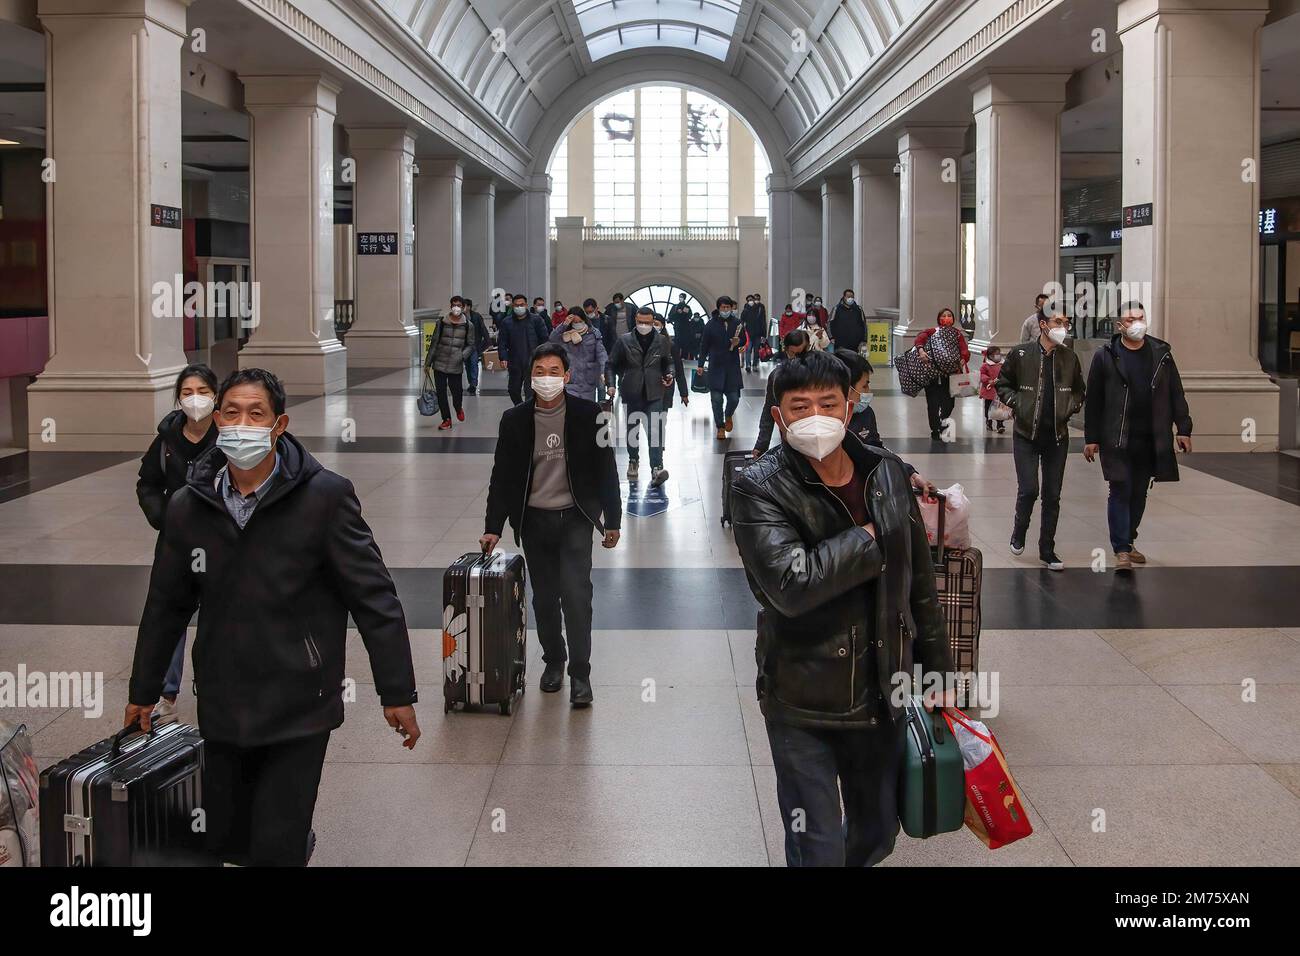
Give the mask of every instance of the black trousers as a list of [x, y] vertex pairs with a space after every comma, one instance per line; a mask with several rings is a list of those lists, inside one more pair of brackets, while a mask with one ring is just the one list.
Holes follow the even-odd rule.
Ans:
[[324, 733], [260, 747], [243, 748], [212, 740], [204, 741], [203, 801], [210, 850], [223, 861], [255, 866], [305, 866], [307, 845], [324, 759], [330, 734]]
[[940, 432], [942, 420], [951, 416], [955, 406], [955, 398], [950, 394], [948, 377], [944, 375], [940, 381], [926, 386], [924, 390], [926, 398], [929, 425], [931, 432]]
[[1059, 516], [1061, 492], [1069, 447], [1068, 440], [1056, 442], [1033, 442], [1016, 432], [1013, 437], [1013, 453], [1018, 487], [1012, 536], [1017, 541], [1023, 541], [1031, 520], [1034, 504], [1039, 496], [1039, 472], [1041, 467], [1041, 494], [1042, 500], [1039, 543], [1040, 556], [1046, 556], [1054, 550], [1056, 529]]
[[867, 729], [827, 729], [802, 727], [771, 720], [766, 725], [776, 773], [778, 802], [785, 830], [786, 861], [788, 866], [871, 866], [891, 854], [899, 827], [897, 800], [898, 782], [905, 742], [903, 722], [882, 718], [878, 726]]
[[531, 372], [526, 360], [522, 365], [514, 362], [508, 362], [508, 391], [513, 404], [517, 405], [532, 398], [531, 377]]
[[[435, 370], [434, 374], [437, 397], [440, 412], [443, 420], [448, 422], [451, 418], [450, 408], [454, 407], [458, 411], [462, 410], [463, 382], [460, 372], [448, 373]], [[451, 407], [448, 403], [448, 391], [449, 387], [451, 395]]]
[[592, 612], [592, 526], [576, 507], [554, 512], [528, 507], [523, 520], [522, 543], [528, 572], [532, 582], [534, 615], [544, 660], [547, 664], [568, 662], [568, 672], [571, 677], [589, 678], [590, 671]]

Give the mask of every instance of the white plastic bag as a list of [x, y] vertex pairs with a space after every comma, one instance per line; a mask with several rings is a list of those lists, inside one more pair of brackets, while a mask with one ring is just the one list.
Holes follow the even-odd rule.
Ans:
[[990, 407], [988, 418], [993, 421], [1001, 421], [1003, 422], [1011, 420], [1013, 416], [1013, 411], [1009, 406], [999, 401], [995, 401]]
[[[971, 547], [969, 520], [970, 516], [970, 501], [960, 484], [955, 484], [946, 489], [939, 489], [945, 497], [944, 530], [944, 544], [946, 548], [962, 549]], [[927, 499], [924, 495], [920, 500], [919, 504], [926, 531], [928, 542], [932, 547], [936, 544], [938, 532], [938, 499]]]

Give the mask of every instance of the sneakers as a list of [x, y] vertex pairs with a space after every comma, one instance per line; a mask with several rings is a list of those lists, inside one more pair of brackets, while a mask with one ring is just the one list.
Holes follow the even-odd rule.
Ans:
[[994, 422], [990, 419], [985, 419], [986, 430], [992, 431], [994, 427]]
[[657, 469], [652, 469], [652, 479], [650, 483], [651, 488], [658, 487], [666, 481], [669, 476], [667, 469], [661, 467]]
[[627, 471], [627, 479], [630, 481], [634, 481], [638, 480], [639, 474], [639, 464], [637, 460], [630, 460]]
[[941, 441], [941, 433], [937, 430], [931, 430], [930, 435], [932, 441]]
[[472, 396], [476, 395], [476, 386], [469, 386], [466, 390], [466, 394]]
[[716, 432], [716, 440], [723, 441], [727, 440], [727, 436], [725, 428], [718, 428]]
[[1049, 570], [1056, 571], [1063, 571], [1065, 567], [1064, 563], [1053, 551], [1046, 554], [1040, 554], [1040, 560]]
[[465, 419], [465, 415], [463, 409], [458, 408], [456, 411], [457, 420], [463, 422]]
[[447, 430], [452, 428], [452, 423], [450, 419], [446, 419], [438, 426], [438, 430]]
[[731, 417], [727, 417], [724, 423], [724, 427], [725, 431], [729, 433], [733, 430], [733, 420]]
[[1147, 562], [1146, 556], [1141, 553], [1137, 549], [1133, 548], [1128, 554], [1131, 561], [1134, 565], [1145, 565]]
[[1120, 552], [1115, 555], [1115, 570], [1118, 572], [1132, 572], [1133, 564], [1130, 552]]
[[1024, 552], [1025, 546], [1023, 538], [1018, 539], [1013, 535], [1009, 543], [1010, 552], [1014, 555], [1020, 555]]
[[1000, 434], [1005, 433], [1005, 422], [999, 421], [997, 425], [996, 431]]
[[151, 720], [155, 722], [163, 722], [176, 717], [177, 711], [176, 703], [167, 699], [166, 697], [160, 697], [153, 710]]

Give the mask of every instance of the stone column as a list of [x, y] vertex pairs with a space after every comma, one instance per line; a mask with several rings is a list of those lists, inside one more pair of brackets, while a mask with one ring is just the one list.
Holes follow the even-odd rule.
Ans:
[[538, 174], [533, 177], [529, 188], [525, 193], [526, 214], [525, 251], [525, 276], [528, 299], [540, 296], [548, 303], [553, 301], [550, 293], [551, 277], [550, 255], [551, 247], [549, 235], [551, 223], [549, 208], [551, 181], [549, 174]]
[[1022, 319], [1033, 311], [1034, 296], [1057, 281], [1060, 240], [1060, 117], [1068, 74], [986, 74], [972, 85], [977, 144], [976, 167], [975, 335], [972, 343], [978, 350], [995, 341], [1003, 347], [1017, 343]]
[[416, 304], [418, 308], [448, 308], [451, 295], [463, 293], [462, 254], [462, 193], [463, 167], [459, 161], [448, 159], [426, 159], [418, 163], [419, 175], [416, 181], [417, 216], [416, 265]]
[[555, 250], [557, 283], [555, 295], [569, 307], [579, 307], [588, 293], [584, 285], [584, 256], [583, 235], [584, 219], [581, 215], [556, 218], [557, 237]]
[[462, 290], [475, 302], [475, 308], [485, 316], [490, 307], [490, 296], [495, 280], [495, 183], [491, 180], [465, 180], [462, 186]]
[[182, 272], [180, 71], [188, 4], [182, 0], [138, 0], [128, 6], [112, 0], [40, 0], [37, 11], [46, 36], [47, 156], [54, 161], [52, 181], [47, 185], [49, 259], [50, 359], [28, 393], [28, 445], [33, 450], [132, 450], [145, 448], [156, 434], [157, 423], [173, 406], [174, 379], [187, 362], [182, 347]]
[[251, 117], [250, 153], [252, 277], [257, 289], [255, 324], [249, 341], [239, 354], [239, 367], [264, 367], [279, 376], [288, 395], [319, 395], [346, 388], [346, 351], [336, 337], [333, 324], [334, 293], [333, 156], [335, 107], [339, 86], [320, 75], [292, 76], [243, 76], [239, 77], [245, 88], [245, 106]]
[[819, 290], [825, 303], [833, 303], [838, 301], [844, 289], [854, 282], [853, 275], [854, 250], [853, 189], [851, 180], [827, 178], [821, 184], [821, 278]]
[[958, 309], [960, 286], [960, 205], [959, 166], [966, 126], [907, 126], [898, 138], [900, 171], [899, 320], [896, 329], [895, 353], [908, 346], [917, 332], [933, 324], [941, 308]]
[[852, 282], [865, 314], [869, 317], [884, 309], [897, 311], [899, 304], [899, 178], [894, 172], [895, 158], [858, 158], [851, 165], [853, 189], [853, 261]]
[[791, 281], [794, 287], [801, 288], [810, 293], [822, 294], [828, 312], [835, 299], [828, 299], [825, 290], [821, 288], [822, 276], [822, 252], [821, 199], [820, 192], [810, 192], [792, 191], [790, 200], [791, 268]]
[[769, 313], [775, 311], [779, 314], [785, 303], [792, 301], [792, 274], [791, 191], [786, 186], [785, 175], [773, 172], [768, 178], [768, 196], [770, 213], [768, 247], [768, 293]]
[[762, 296], [770, 319], [773, 314], [773, 306], [766, 288], [767, 259], [764, 238], [766, 216], [737, 216], [738, 240], [737, 296], [742, 302], [746, 295], [757, 291]]
[[[354, 367], [405, 367], [418, 362], [419, 330], [412, 322], [414, 245], [412, 213], [412, 186], [413, 138], [404, 127], [390, 128], [353, 128], [348, 130], [350, 150], [355, 161], [354, 218], [356, 240], [355, 297], [355, 320], [347, 335], [348, 364]], [[376, 243], [367, 240], [377, 235], [383, 241]]]
[[[1258, 232], [1260, 131], [1260, 31], [1269, 7], [1265, 0], [1219, 0], [1212, 5], [1194, 0], [1121, 0], [1117, 23], [1123, 47], [1123, 206], [1150, 206], [1149, 225], [1124, 225], [1122, 275], [1129, 296], [1146, 304], [1151, 333], [1170, 342], [1190, 404], [1196, 449], [1253, 451], [1277, 445], [1278, 390], [1261, 370], [1258, 357]], [[1242, 440], [1253, 423], [1254, 443]]]

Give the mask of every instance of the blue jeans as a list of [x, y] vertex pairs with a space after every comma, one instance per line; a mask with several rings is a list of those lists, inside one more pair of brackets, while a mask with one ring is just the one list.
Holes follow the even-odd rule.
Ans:
[[481, 362], [481, 354], [478, 349], [475, 349], [471, 356], [465, 360], [465, 369], [469, 389], [477, 390], [479, 379], [479, 374]]
[[[638, 462], [640, 457], [640, 446], [643, 440], [649, 443], [649, 455], [651, 468], [658, 471], [663, 465], [662, 422], [663, 399], [649, 400], [625, 401], [625, 433], [630, 462]], [[645, 439], [635, 433], [643, 426], [646, 432]]]
[[899, 827], [897, 792], [904, 745], [903, 722], [881, 717], [879, 725], [866, 729], [827, 729], [802, 727], [767, 719], [766, 724], [777, 780], [777, 793], [784, 829], [787, 866], [871, 866], [891, 854]]
[[185, 659], [186, 635], [183, 631], [173, 656], [172, 660], [164, 678], [162, 695], [171, 698], [176, 696], [179, 692], [182, 678]]
[[[715, 390], [710, 392], [715, 427], [720, 429], [724, 427], [725, 421], [733, 416], [739, 404], [741, 393], [739, 387], [733, 391], [724, 392]], [[724, 408], [724, 397], [726, 403]]]
[[1130, 438], [1130, 448], [1125, 452], [1111, 452], [1125, 456], [1127, 462], [1129, 477], [1127, 481], [1110, 481], [1107, 508], [1108, 524], [1112, 548], [1115, 554], [1131, 552], [1145, 508], [1148, 492], [1154, 470], [1154, 448], [1150, 443], [1135, 444]]
[[759, 360], [760, 338], [751, 336], [745, 351], [744, 364], [746, 368], [756, 368], [759, 364]]

